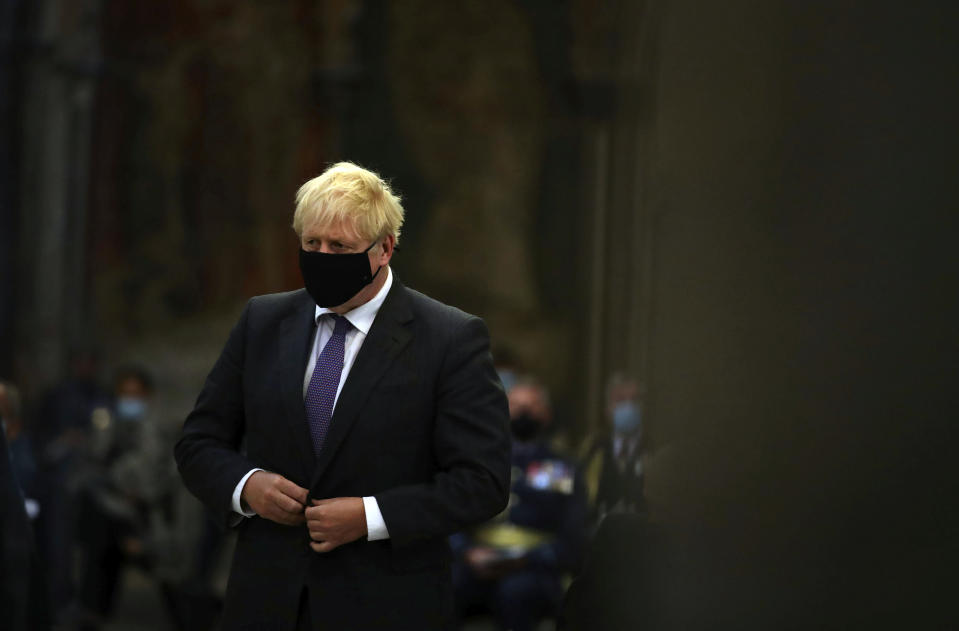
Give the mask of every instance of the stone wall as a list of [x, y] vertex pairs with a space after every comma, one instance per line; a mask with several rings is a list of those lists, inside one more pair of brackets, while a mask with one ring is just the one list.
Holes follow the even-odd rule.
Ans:
[[[587, 389], [598, 389], [602, 377], [583, 380], [583, 359], [591, 344], [583, 330], [596, 314], [587, 288], [593, 251], [593, 193], [606, 175], [590, 167], [590, 130], [613, 119], [612, 101], [621, 79], [622, 3], [346, 1], [230, 2], [187, 0], [178, 2], [94, 2], [81, 30], [97, 43], [89, 149], [73, 162], [89, 178], [77, 258], [69, 265], [80, 300], [79, 328], [52, 326], [60, 343], [42, 369], [33, 359], [41, 338], [28, 324], [37, 307], [22, 309], [21, 374], [31, 374], [38, 388], [58, 378], [68, 349], [78, 344], [104, 347], [107, 365], [128, 357], [153, 362], [156, 349], [168, 349], [172, 357], [188, 352], [211, 364], [230, 324], [248, 296], [300, 287], [290, 220], [295, 189], [334, 160], [350, 159], [380, 171], [404, 196], [408, 216], [394, 269], [410, 285], [487, 319], [496, 348], [510, 348], [527, 369], [542, 376], [554, 388], [563, 421], [575, 434], [584, 431], [586, 416], [595, 416], [597, 399], [587, 402]], [[173, 371], [168, 389], [196, 389]], [[192, 327], [204, 331], [203, 344], [183, 343]], [[24, 265], [37, 268], [42, 262], [28, 251]], [[43, 10], [57, 16], [65, 7], [49, 2]], [[25, 142], [32, 147], [39, 136], [28, 133]]]

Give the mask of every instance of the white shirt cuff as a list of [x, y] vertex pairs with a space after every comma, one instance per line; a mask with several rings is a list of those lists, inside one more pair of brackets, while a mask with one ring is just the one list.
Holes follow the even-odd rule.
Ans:
[[256, 515], [255, 511], [251, 510], [245, 503], [241, 501], [241, 494], [246, 482], [252, 474], [258, 471], [264, 471], [259, 468], [254, 468], [247, 473], [237, 484], [232, 495], [232, 510], [236, 513], [245, 517], [251, 517]]
[[368, 533], [367, 541], [371, 541], [389, 539], [390, 536], [375, 497], [363, 497]]

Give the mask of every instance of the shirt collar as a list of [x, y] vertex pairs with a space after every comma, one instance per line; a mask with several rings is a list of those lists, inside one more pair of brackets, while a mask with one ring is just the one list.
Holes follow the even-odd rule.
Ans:
[[[343, 315], [357, 330], [367, 335], [377, 314], [385, 299], [392, 285], [392, 277], [391, 268], [387, 266], [387, 277], [385, 283], [373, 298], [367, 302], [358, 306]], [[318, 325], [320, 316], [329, 313], [333, 313], [329, 308], [316, 306], [315, 313], [315, 319]]]

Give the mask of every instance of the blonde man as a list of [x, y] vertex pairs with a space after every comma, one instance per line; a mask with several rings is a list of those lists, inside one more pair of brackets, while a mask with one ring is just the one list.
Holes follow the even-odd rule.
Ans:
[[297, 191], [293, 227], [299, 238], [304, 290], [251, 298], [185, 422], [175, 455], [185, 484], [223, 524], [237, 526], [239, 535], [223, 613], [223, 629], [447, 629], [452, 609], [447, 535], [490, 518], [504, 508], [508, 496], [510, 457], [507, 403], [490, 358], [488, 334], [482, 320], [404, 287], [389, 268], [405, 215], [399, 198], [377, 174], [350, 163], [338, 163]]

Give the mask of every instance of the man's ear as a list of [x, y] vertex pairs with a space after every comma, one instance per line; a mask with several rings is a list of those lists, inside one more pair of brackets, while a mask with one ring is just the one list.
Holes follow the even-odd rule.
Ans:
[[393, 254], [395, 247], [395, 235], [387, 235], [383, 241], [383, 250], [381, 253], [380, 264], [385, 265], [389, 263]]

